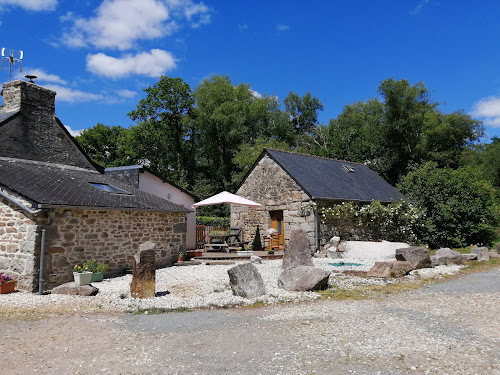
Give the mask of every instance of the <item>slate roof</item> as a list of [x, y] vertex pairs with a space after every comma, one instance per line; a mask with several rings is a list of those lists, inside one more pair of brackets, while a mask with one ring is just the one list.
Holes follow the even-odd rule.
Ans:
[[315, 199], [361, 201], [365, 202], [376, 200], [383, 202], [389, 202], [406, 198], [405, 196], [373, 171], [368, 166], [361, 164], [308, 155], [282, 151], [266, 149], [261, 157], [266, 153], [277, 163], [278, 163], [289, 176], [296, 181], [311, 198]]
[[193, 198], [195, 201], [199, 201], [200, 198], [185, 189], [174, 183], [157, 174], [147, 167], [143, 165], [131, 165], [129, 166], [125, 166], [113, 167], [105, 168], [105, 174], [107, 170], [108, 171], [134, 170], [138, 170], [139, 173], [147, 172], [158, 178], [162, 180], [163, 183], [166, 183], [174, 187]]
[[[6, 112], [0, 112], [0, 125], [7, 120], [20, 112], [19, 108], [18, 110], [14, 110]], [[0, 109], [1, 111], [2, 107], [0, 107]]]
[[[190, 210], [148, 193], [141, 191], [121, 182], [106, 176], [96, 171], [65, 165], [12, 158], [0, 157], [0, 184], [29, 200], [34, 201], [38, 208], [57, 207], [74, 207], [104, 209], [111, 209], [180, 212], [184, 213]], [[132, 194], [117, 194], [104, 191], [90, 184], [97, 183], [112, 185]]]

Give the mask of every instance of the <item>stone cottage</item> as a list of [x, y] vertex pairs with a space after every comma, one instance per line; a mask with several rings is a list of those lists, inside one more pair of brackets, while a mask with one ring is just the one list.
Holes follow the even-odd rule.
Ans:
[[180, 251], [185, 251], [186, 235], [186, 216], [189, 209], [138, 189], [103, 174], [103, 169], [90, 160], [55, 115], [55, 92], [25, 81], [14, 81], [3, 84], [3, 106], [0, 111], [0, 271], [19, 278], [18, 287], [27, 290], [37, 290], [39, 283], [39, 270], [44, 270], [42, 284], [44, 291], [71, 280], [73, 266], [88, 259], [94, 259], [107, 265], [109, 273], [117, 273], [130, 266], [130, 257], [138, 248], [139, 244], [149, 240], [157, 243], [157, 266], [172, 264]]
[[301, 229], [306, 232], [310, 242], [311, 251], [315, 251], [328, 242], [332, 235], [340, 235], [344, 237], [347, 232], [350, 238], [363, 240], [363, 233], [355, 233], [355, 228], [339, 228], [327, 223], [321, 223], [317, 209], [348, 201], [367, 203], [376, 200], [384, 203], [388, 203], [406, 198], [401, 193], [365, 165], [361, 164], [308, 155], [269, 149], [264, 150], [237, 188], [236, 194], [262, 204], [261, 208], [251, 209], [240, 206], [231, 206], [231, 226], [238, 226], [244, 228], [245, 241], [252, 240], [258, 225], [262, 232], [273, 228], [278, 232], [280, 245], [284, 245], [293, 229]]

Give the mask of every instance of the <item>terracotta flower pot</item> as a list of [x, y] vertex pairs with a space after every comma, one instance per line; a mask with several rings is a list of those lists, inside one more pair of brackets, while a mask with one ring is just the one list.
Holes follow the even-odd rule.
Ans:
[[0, 294], [4, 294], [11, 293], [15, 291], [16, 284], [15, 280], [14, 282], [9, 282], [1, 284], [0, 285]]

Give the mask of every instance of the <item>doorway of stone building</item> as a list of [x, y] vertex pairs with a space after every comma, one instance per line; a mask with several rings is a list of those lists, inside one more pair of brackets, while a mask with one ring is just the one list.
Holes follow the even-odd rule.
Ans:
[[283, 210], [277, 210], [275, 211], [270, 211], [271, 225], [272, 228], [276, 229], [278, 236], [278, 241], [279, 249], [284, 249], [285, 241], [284, 229], [283, 220]]

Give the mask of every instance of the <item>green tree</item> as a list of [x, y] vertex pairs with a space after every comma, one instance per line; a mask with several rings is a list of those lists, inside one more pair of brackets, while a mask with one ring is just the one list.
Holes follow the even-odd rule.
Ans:
[[381, 99], [371, 99], [365, 102], [357, 102], [351, 105], [347, 105], [337, 119], [330, 120], [328, 139], [329, 156], [359, 162], [366, 162], [389, 182], [395, 184], [404, 176], [412, 165], [417, 165], [427, 161], [436, 161], [440, 167], [458, 167], [462, 151], [483, 133], [482, 123], [473, 119], [462, 111], [445, 114], [437, 110], [437, 103], [431, 101], [426, 86], [420, 82], [414, 85], [405, 80], [397, 81], [391, 78], [382, 82], [378, 89]]
[[119, 126], [110, 126], [99, 123], [93, 127], [84, 130], [79, 136], [75, 137], [76, 140], [94, 162], [105, 167], [112, 167], [129, 164], [130, 156], [128, 155], [126, 146], [129, 130]]
[[484, 178], [492, 183], [497, 189], [500, 198], [500, 138], [496, 137], [491, 138], [492, 143], [488, 143], [470, 146], [463, 155], [462, 161], [465, 165], [478, 170]]
[[319, 99], [312, 96], [310, 92], [301, 97], [297, 94], [293, 92], [289, 92], [288, 96], [285, 98], [284, 102], [287, 114], [290, 116], [290, 123], [295, 133], [300, 134], [311, 132], [318, 123], [318, 111], [323, 110], [323, 106]]
[[260, 97], [253, 92], [247, 84], [233, 85], [228, 76], [214, 76], [203, 80], [193, 93], [196, 103], [195, 116], [196, 128], [199, 132], [199, 162], [202, 169], [204, 178], [208, 179], [213, 192], [219, 192], [223, 190], [231, 190], [234, 186], [233, 175], [239, 172], [238, 167], [232, 161], [243, 143], [254, 143], [257, 138], [264, 135], [268, 135], [280, 128], [280, 121], [283, 117], [279, 115], [276, 99], [272, 97]]
[[495, 201], [495, 191], [490, 183], [482, 179], [478, 172], [469, 168], [463, 168], [456, 170], [448, 168], [438, 168], [436, 163], [428, 162], [418, 168], [412, 168], [408, 174], [402, 179], [398, 187], [410, 200], [420, 206], [424, 211], [423, 225], [417, 236], [432, 248], [445, 247], [462, 247], [467, 245], [480, 244], [489, 245], [495, 237], [494, 229], [499, 217], [498, 206]]
[[161, 76], [160, 80], [155, 84], [143, 90], [147, 95], [145, 99], [141, 99], [136, 110], [131, 111], [128, 115], [132, 120], [137, 121], [138, 125], [131, 128], [131, 135], [129, 139], [129, 146], [137, 160], [147, 163], [151, 169], [163, 176], [187, 188], [192, 188], [196, 178], [196, 131], [190, 118], [194, 103], [191, 90], [188, 84], [181, 79]]

